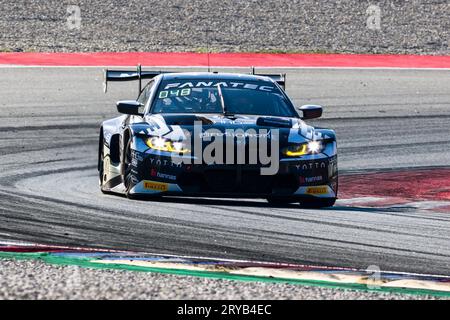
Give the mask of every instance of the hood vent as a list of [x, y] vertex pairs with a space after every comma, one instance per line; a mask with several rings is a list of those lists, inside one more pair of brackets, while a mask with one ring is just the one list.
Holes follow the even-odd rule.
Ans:
[[258, 125], [256, 126], [269, 127], [292, 128], [292, 124], [290, 120], [280, 118], [260, 117], [261, 118], [258, 118], [256, 123]]

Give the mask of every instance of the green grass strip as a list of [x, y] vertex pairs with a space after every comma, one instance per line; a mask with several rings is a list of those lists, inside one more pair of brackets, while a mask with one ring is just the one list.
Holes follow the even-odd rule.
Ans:
[[368, 288], [366, 284], [348, 283], [340, 283], [317, 280], [286, 279], [258, 276], [238, 275], [225, 272], [203, 271], [198, 271], [179, 269], [171, 269], [137, 266], [122, 264], [109, 264], [95, 263], [96, 257], [78, 258], [71, 258], [56, 256], [49, 253], [27, 253], [5, 252], [0, 252], [0, 258], [5, 259], [28, 260], [39, 260], [50, 264], [68, 266], [78, 266], [86, 268], [101, 269], [109, 269], [157, 273], [186, 276], [194, 276], [207, 278], [233, 280], [251, 282], [283, 283], [296, 285], [321, 287], [344, 290], [355, 290], [371, 292], [394, 293], [416, 295], [426, 295], [444, 297], [450, 297], [450, 292], [424, 289], [382, 287]]

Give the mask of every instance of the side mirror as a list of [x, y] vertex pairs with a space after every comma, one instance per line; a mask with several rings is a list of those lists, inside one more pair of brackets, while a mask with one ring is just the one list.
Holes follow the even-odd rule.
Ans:
[[303, 113], [303, 115], [302, 119], [304, 120], [320, 118], [321, 117], [323, 112], [323, 108], [321, 106], [317, 105], [305, 105], [298, 108], [296, 109]]
[[140, 110], [140, 109], [143, 105], [140, 103], [136, 101], [132, 100], [128, 101], [121, 101], [117, 102], [117, 109], [119, 113], [130, 115], [135, 115], [142, 116], [143, 114]]

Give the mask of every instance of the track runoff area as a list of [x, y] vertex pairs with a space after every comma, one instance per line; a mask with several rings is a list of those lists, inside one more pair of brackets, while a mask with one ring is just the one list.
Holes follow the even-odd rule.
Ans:
[[[250, 281], [284, 282], [298, 284], [364, 290], [450, 296], [450, 271], [442, 269], [442, 273], [408, 272], [381, 270], [374, 266], [364, 269], [333, 266], [256, 261], [186, 256], [163, 255], [156, 253], [71, 247], [47, 245], [44, 239], [35, 243], [13, 241], [3, 242], [0, 248], [0, 258], [39, 259], [52, 263], [98, 268], [122, 269], [147, 272], [156, 272]], [[331, 69], [418, 70], [437, 70], [450, 73], [450, 56], [353, 55], [337, 54], [212, 54], [180, 53], [0, 53], [0, 65], [4, 68], [102, 67], [113, 66], [135, 66], [139, 64], [151, 68], [197, 68], [202, 71], [211, 66], [215, 69], [240, 68], [306, 69]], [[362, 170], [344, 170], [340, 180], [340, 199], [337, 206], [354, 210], [361, 208], [376, 210], [386, 208], [400, 210], [405, 207], [428, 211], [436, 217], [450, 213], [450, 169], [444, 166], [411, 168], [402, 167], [389, 170], [373, 170], [369, 172]]]

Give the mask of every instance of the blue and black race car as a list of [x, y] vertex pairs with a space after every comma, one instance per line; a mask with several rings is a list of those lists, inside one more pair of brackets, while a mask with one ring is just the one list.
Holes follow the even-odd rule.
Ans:
[[[164, 73], [143, 70], [139, 67], [136, 71], [105, 70], [105, 90], [109, 81], [139, 81], [139, 95], [138, 100], [117, 102], [117, 110], [122, 116], [102, 122], [100, 131], [98, 165], [100, 185], [102, 192], [123, 194], [131, 198], [143, 197], [151, 198], [171, 195], [201, 197], [263, 198], [274, 204], [292, 203], [297, 202], [306, 207], [332, 207], [337, 199], [338, 181], [336, 136], [333, 130], [310, 127], [302, 120], [318, 118], [322, 115], [322, 107], [313, 105], [306, 105], [296, 109], [284, 91], [285, 75], [269, 75], [214, 73]], [[150, 80], [142, 89], [141, 84], [144, 79]]]

